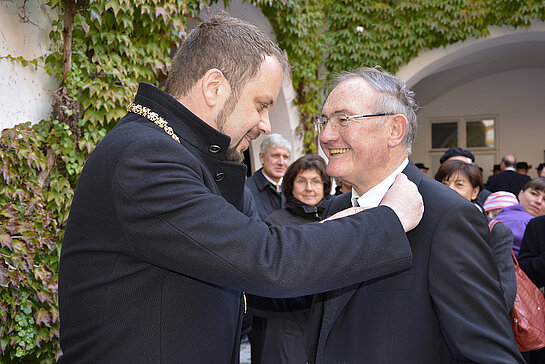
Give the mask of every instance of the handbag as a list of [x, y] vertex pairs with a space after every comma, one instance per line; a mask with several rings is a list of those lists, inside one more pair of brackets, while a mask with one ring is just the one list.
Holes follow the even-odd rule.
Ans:
[[545, 298], [539, 289], [537, 288], [520, 267], [513, 251], [512, 255], [515, 266], [517, 289], [517, 294], [514, 305], [510, 313], [512, 327], [518, 347], [521, 352], [532, 351], [545, 347]]
[[[517, 345], [521, 352], [532, 351], [545, 347], [545, 297], [519, 266], [518, 260], [512, 251], [512, 256], [515, 268], [517, 288], [517, 295], [512, 309], [509, 314], [511, 319], [511, 324]], [[502, 221], [494, 220], [490, 220], [489, 225], [490, 232], [496, 223]]]

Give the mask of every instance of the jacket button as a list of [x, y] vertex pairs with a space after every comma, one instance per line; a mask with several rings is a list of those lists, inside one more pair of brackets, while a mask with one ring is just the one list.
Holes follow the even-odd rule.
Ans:
[[220, 172], [216, 173], [216, 174], [214, 178], [215, 181], [218, 182], [222, 181], [224, 178], [224, 174], [223, 172]]
[[209, 151], [209, 152], [213, 153], [217, 153], [221, 151], [221, 147], [217, 145], [210, 145], [208, 149]]

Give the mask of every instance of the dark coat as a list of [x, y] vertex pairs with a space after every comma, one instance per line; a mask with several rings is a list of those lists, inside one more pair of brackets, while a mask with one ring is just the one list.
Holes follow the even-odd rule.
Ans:
[[[513, 259], [512, 258], [513, 234], [510, 228], [501, 223], [496, 223], [491, 232], [491, 240], [492, 248], [497, 265], [506, 304], [508, 311], [511, 310], [515, 301], [517, 292], [516, 276]], [[489, 221], [491, 220], [487, 217]]]
[[541, 287], [545, 286], [545, 216], [542, 216], [531, 219], [526, 228], [522, 242], [518, 259], [520, 266], [527, 275], [534, 283], [537, 287]]
[[283, 194], [277, 192], [271, 188], [271, 183], [266, 178], [263, 173], [262, 168], [261, 168], [246, 180], [246, 186], [250, 189], [253, 194], [256, 206], [260, 217], [262, 221], [265, 221], [268, 216], [273, 212], [277, 210], [285, 207], [285, 198]]
[[407, 268], [411, 263], [412, 254], [400, 221], [391, 209], [383, 207], [325, 224], [310, 224], [300, 228], [268, 226], [242, 214], [244, 181], [247, 172], [244, 164], [225, 161], [225, 154], [231, 138], [210, 127], [166, 93], [148, 84], [141, 84], [135, 102], [151, 109], [167, 120], [181, 140], [178, 144], [161, 127], [134, 113], [127, 114], [97, 146], [88, 159], [81, 174], [72, 204], [61, 252], [59, 279], [60, 339], [63, 354], [60, 363], [238, 363], [243, 305], [242, 291], [263, 296], [299, 296], [342, 286]]
[[516, 197], [518, 194], [524, 185], [532, 179], [529, 176], [520, 174], [511, 170], [507, 170], [503, 172], [496, 175], [491, 175], [488, 179], [484, 187], [492, 192], [507, 191], [513, 193]]
[[320, 221], [320, 220], [328, 201], [325, 197], [315, 206], [308, 205], [298, 200], [294, 196], [289, 196], [286, 202], [286, 207], [275, 211], [269, 216], [265, 222], [269, 225], [294, 226], [298, 226], [312, 222]]
[[[252, 363], [270, 364], [278, 364], [305, 363], [307, 357], [305, 348], [309, 307], [312, 303], [313, 295], [282, 299], [270, 299], [248, 295], [249, 309], [251, 313], [253, 308], [268, 309], [281, 316], [276, 318], [274, 313], [263, 318], [254, 315], [254, 319], [261, 319], [265, 328], [262, 334], [261, 350], [254, 352], [254, 341], [251, 341], [252, 347]], [[267, 225], [290, 226], [298, 226], [309, 223], [320, 221], [320, 217], [327, 203], [327, 199], [323, 198], [316, 206], [308, 205], [291, 196], [286, 199], [286, 207], [275, 211], [269, 215], [266, 221]]]
[[[509, 318], [499, 282], [498, 270], [489, 243], [490, 236], [485, 217], [473, 205], [448, 187], [424, 175], [410, 162], [403, 172], [416, 184], [424, 200], [424, 216], [419, 225], [408, 234], [413, 252], [413, 266], [403, 272], [353, 285], [343, 289], [316, 295], [311, 311], [308, 352], [312, 354], [310, 363], [367, 363], [378, 364], [421, 363], [439, 364], [463, 362], [494, 363], [524, 363], [514, 340]], [[350, 192], [334, 198], [323, 216], [330, 215], [350, 206]]]

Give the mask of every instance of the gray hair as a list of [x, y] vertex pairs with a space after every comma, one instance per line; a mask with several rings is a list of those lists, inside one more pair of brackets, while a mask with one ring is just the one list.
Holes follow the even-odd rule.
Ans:
[[292, 72], [287, 58], [280, 48], [263, 32], [255, 26], [222, 12], [202, 23], [188, 35], [175, 55], [166, 83], [166, 92], [176, 98], [186, 95], [196, 83], [210, 69], [217, 68], [222, 72], [228, 81], [236, 102], [242, 89], [248, 81], [257, 75], [265, 56], [272, 56], [278, 60], [286, 77]]
[[292, 146], [290, 142], [282, 135], [277, 133], [273, 133], [266, 136], [263, 140], [260, 145], [260, 154], [265, 155], [268, 149], [274, 147], [278, 147], [287, 149], [291, 155]]
[[418, 106], [414, 99], [414, 92], [408, 89], [405, 83], [398, 78], [377, 66], [372, 68], [368, 67], [359, 68], [353, 71], [340, 74], [333, 79], [331, 89], [337, 86], [342, 82], [354, 77], [361, 78], [368, 82], [379, 94], [379, 98], [374, 103], [375, 113], [386, 113], [401, 114], [405, 115], [408, 121], [408, 128], [403, 140], [403, 143], [409, 156], [412, 151], [412, 145], [415, 139], [417, 130], [417, 120], [416, 113]]

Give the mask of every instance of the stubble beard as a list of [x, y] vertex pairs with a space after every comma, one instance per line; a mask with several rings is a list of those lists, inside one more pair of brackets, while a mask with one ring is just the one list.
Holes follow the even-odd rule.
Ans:
[[[229, 117], [233, 112], [236, 105], [238, 101], [238, 97], [236, 97], [234, 93], [231, 93], [225, 104], [219, 113], [217, 117], [215, 122], [218, 127], [218, 131], [224, 133], [224, 126]], [[237, 149], [242, 141], [242, 139], [237, 142], [236, 146], [229, 146], [226, 152], [225, 160], [229, 161], [242, 163], [244, 160], [244, 154]]]

